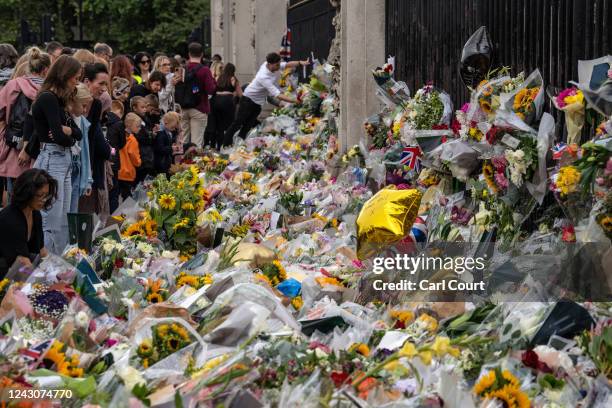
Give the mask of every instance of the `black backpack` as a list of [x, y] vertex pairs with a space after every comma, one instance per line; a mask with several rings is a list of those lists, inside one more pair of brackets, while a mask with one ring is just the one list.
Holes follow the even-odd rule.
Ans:
[[175, 87], [175, 103], [179, 104], [183, 110], [197, 107], [199, 105], [202, 91], [197, 77], [197, 72], [203, 67], [202, 63], [186, 71], [184, 81], [177, 83]]
[[23, 127], [27, 116], [30, 112], [32, 101], [22, 92], [20, 92], [13, 105], [10, 112], [10, 116], [8, 119], [4, 137], [5, 137], [5, 143], [12, 148], [18, 148], [21, 144], [23, 136]]

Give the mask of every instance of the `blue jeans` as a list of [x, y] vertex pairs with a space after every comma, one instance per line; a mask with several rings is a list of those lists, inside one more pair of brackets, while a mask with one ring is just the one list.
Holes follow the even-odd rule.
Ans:
[[33, 167], [47, 171], [57, 182], [58, 186], [57, 191], [57, 199], [49, 210], [41, 212], [42, 217], [45, 247], [51, 253], [60, 255], [68, 243], [68, 223], [67, 214], [70, 209], [72, 190], [72, 154], [70, 148], [66, 148], [55, 144], [45, 144], [41, 149], [40, 153]]

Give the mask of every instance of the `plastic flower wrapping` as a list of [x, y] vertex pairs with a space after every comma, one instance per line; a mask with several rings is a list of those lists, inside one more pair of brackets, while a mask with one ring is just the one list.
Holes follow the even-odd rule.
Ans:
[[[69, 389], [74, 397], [56, 402], [64, 406], [396, 407], [400, 406], [523, 407], [610, 406], [612, 373], [612, 300], [610, 296], [610, 239], [612, 235], [612, 150], [610, 118], [601, 117], [592, 136], [577, 132], [575, 141], [555, 132], [555, 118], [543, 110], [543, 81], [537, 70], [529, 76], [494, 70], [473, 90], [469, 101], [454, 113], [447, 93], [429, 84], [410, 97], [406, 87], [394, 80], [392, 63], [373, 72], [383, 108], [365, 121], [360, 145], [338, 146], [338, 99], [332, 89], [332, 65], [317, 64], [308, 83], [299, 84], [288, 70], [281, 75], [283, 91], [300, 97], [302, 105], [281, 106], [247, 136], [219, 152], [197, 150], [172, 169], [172, 175], [148, 182], [95, 232], [90, 253], [72, 244], [59, 256], [49, 256], [30, 270], [14, 267], [0, 283], [0, 383], [10, 389]], [[485, 279], [489, 286], [469, 297], [462, 293], [376, 289], [381, 282], [427, 281], [435, 287], [464, 265], [456, 262], [463, 253], [485, 261], [482, 276], [468, 270], [457, 278], [463, 288]], [[409, 272], [377, 263], [376, 257], [400, 258], [404, 255], [445, 257], [432, 273], [420, 265]], [[553, 95], [560, 110], [578, 105], [589, 106], [575, 89]]]

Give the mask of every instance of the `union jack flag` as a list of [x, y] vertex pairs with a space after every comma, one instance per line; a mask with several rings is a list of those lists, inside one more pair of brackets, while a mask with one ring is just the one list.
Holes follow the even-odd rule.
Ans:
[[284, 62], [285, 61], [289, 61], [291, 58], [291, 29], [287, 29], [285, 34], [283, 36], [281, 42], [281, 46], [280, 55]]
[[33, 363], [38, 361], [47, 351], [53, 343], [53, 339], [47, 340], [40, 343], [36, 344], [29, 348], [25, 349], [26, 348], [19, 350], [20, 354], [24, 356], [26, 361], [29, 363]]
[[557, 160], [561, 159], [561, 158], [568, 148], [567, 144], [563, 142], [560, 142], [553, 146], [552, 150], [553, 154], [553, 159]]
[[417, 172], [420, 172], [422, 151], [421, 153], [420, 147], [416, 146], [407, 146], [409, 147], [404, 147], [401, 156], [400, 160], [400, 164], [404, 165]]

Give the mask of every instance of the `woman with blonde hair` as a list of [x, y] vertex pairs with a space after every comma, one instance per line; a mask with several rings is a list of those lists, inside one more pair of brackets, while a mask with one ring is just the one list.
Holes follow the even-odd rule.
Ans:
[[13, 180], [20, 176], [23, 172], [31, 167], [31, 161], [25, 150], [32, 133], [32, 119], [28, 112], [32, 102], [36, 97], [51, 64], [50, 56], [36, 47], [32, 47], [24, 55], [28, 58], [22, 63], [26, 65], [23, 75], [10, 80], [0, 92], [0, 176], [7, 179], [7, 192], [11, 194]]
[[174, 106], [174, 100], [175, 86], [180, 79], [172, 70], [172, 60], [168, 57], [163, 55], [156, 58], [154, 66], [154, 71], [158, 71], [165, 75], [166, 79], [166, 86], [161, 89], [158, 94], [160, 110], [165, 113], [173, 110]]

